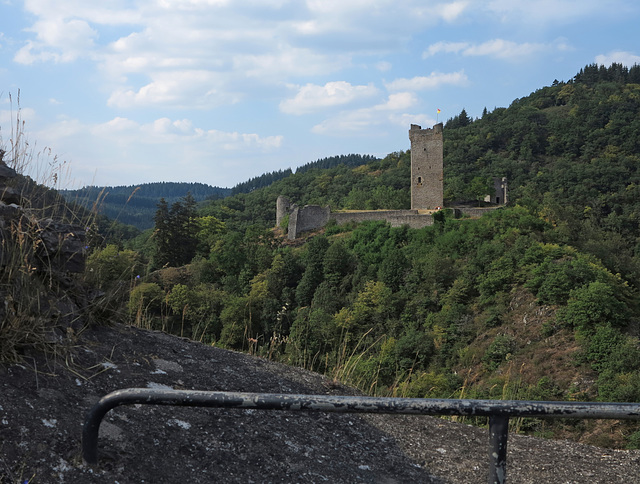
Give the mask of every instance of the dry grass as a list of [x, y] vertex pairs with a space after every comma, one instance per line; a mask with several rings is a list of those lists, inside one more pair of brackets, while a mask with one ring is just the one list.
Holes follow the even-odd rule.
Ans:
[[4, 151], [3, 162], [17, 173], [17, 177], [7, 180], [6, 185], [21, 194], [21, 208], [3, 206], [8, 215], [0, 220], [0, 361], [18, 361], [26, 348], [33, 347], [47, 348], [59, 338], [59, 334], [52, 331], [52, 321], [69, 320], [72, 314], [66, 314], [65, 293], [52, 273], [48, 257], [41, 257], [43, 241], [40, 235], [42, 228], [39, 220], [50, 217], [67, 222], [80, 222], [80, 216], [64, 203], [63, 199], [46, 187], [60, 188], [68, 174], [68, 164], [52, 154], [51, 149], [45, 148], [39, 151], [28, 142], [17, 93], [17, 109], [13, 111], [13, 97], [9, 95], [12, 113], [8, 140], [3, 135], [7, 132], [0, 127], [0, 150]]

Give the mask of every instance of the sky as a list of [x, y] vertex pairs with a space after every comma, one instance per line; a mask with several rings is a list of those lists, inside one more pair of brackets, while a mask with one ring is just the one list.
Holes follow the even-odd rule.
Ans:
[[329, 156], [356, 153], [383, 157], [392, 152], [410, 149], [408, 133], [411, 123], [429, 127], [466, 111], [471, 118], [480, 117], [484, 108], [508, 107], [512, 101], [556, 81], [570, 81], [585, 65], [620, 63], [630, 66], [640, 62], [640, 2], [633, 0], [27, 0], [0, 0], [0, 146], [8, 147], [16, 136], [18, 114], [27, 141], [28, 169], [38, 181], [68, 189], [89, 185], [114, 186], [159, 182], [198, 182], [228, 188], [264, 173], [296, 167]]

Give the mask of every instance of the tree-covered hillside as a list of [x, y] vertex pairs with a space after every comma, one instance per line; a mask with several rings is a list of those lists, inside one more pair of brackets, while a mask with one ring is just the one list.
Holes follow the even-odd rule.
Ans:
[[76, 190], [61, 190], [62, 195], [68, 200], [84, 206], [123, 224], [131, 225], [141, 230], [153, 227], [153, 217], [157, 205], [161, 198], [170, 203], [177, 201], [189, 193], [197, 201], [222, 198], [230, 194], [232, 190], [198, 183], [159, 182], [128, 186], [106, 187], [89, 186]]
[[[88, 264], [92, 281], [115, 293], [131, 287], [122, 312], [132, 323], [254, 353], [327, 373], [375, 394], [408, 396], [640, 401], [640, 309], [637, 302], [640, 285], [640, 179], [640, 84], [635, 84], [640, 69], [614, 65], [609, 68], [588, 66], [569, 82], [557, 82], [472, 121], [466, 115], [451, 119], [444, 128], [445, 192], [448, 203], [480, 197], [477, 188], [493, 175], [509, 178], [509, 205], [477, 219], [455, 219], [447, 209], [436, 214], [435, 225], [418, 230], [371, 223], [345, 227], [330, 226], [299, 243], [289, 244], [274, 227], [276, 196], [283, 194], [300, 204], [327, 204], [339, 209], [408, 208], [410, 153], [399, 151], [365, 165], [310, 169], [286, 177], [267, 186], [195, 207], [189, 199], [157, 206], [155, 230], [121, 250], [111, 245], [92, 253]], [[624, 423], [547, 423], [520, 419], [512, 423], [518, 430], [545, 435], [568, 436], [603, 445], [640, 447], [638, 426]]]

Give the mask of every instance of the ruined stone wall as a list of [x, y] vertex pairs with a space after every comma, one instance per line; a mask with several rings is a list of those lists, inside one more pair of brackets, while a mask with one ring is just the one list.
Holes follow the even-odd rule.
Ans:
[[506, 205], [508, 201], [507, 198], [507, 177], [494, 177], [493, 180], [494, 190], [492, 194], [485, 197], [485, 201], [488, 202], [500, 205]]
[[335, 220], [338, 225], [342, 225], [352, 222], [360, 223], [366, 221], [386, 221], [393, 227], [398, 227], [406, 225], [412, 228], [421, 228], [433, 224], [433, 218], [428, 214], [419, 214], [417, 210], [389, 210], [387, 211], [373, 211], [351, 212], [339, 212], [331, 213], [329, 218]]
[[317, 205], [307, 205], [301, 208], [296, 206], [295, 205], [289, 216], [288, 237], [291, 240], [295, 239], [300, 233], [324, 227], [328, 222], [330, 214], [330, 209], [328, 206], [324, 207]]
[[422, 129], [421, 126], [412, 124], [409, 133], [411, 144], [411, 208], [416, 210], [435, 209], [443, 206], [443, 123], [438, 123], [431, 129]]
[[456, 218], [460, 217], [463, 214], [470, 217], [474, 218], [478, 218], [482, 216], [486, 213], [497, 209], [502, 207], [455, 207], [454, 209]]
[[411, 228], [420, 228], [433, 225], [433, 217], [429, 214], [421, 214], [416, 210], [363, 211], [351, 212], [331, 212], [329, 207], [321, 207], [317, 205], [308, 205], [301, 208], [295, 207], [289, 215], [288, 237], [291, 241], [296, 238], [302, 233], [324, 227], [330, 220], [335, 220], [338, 225], [344, 225], [352, 222], [359, 223], [367, 221], [387, 221], [393, 228], [407, 225]]

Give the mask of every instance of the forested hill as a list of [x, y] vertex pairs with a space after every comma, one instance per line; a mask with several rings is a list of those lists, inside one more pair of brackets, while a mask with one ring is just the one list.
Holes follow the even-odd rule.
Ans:
[[164, 198], [167, 202], [172, 203], [191, 193], [195, 201], [201, 201], [226, 197], [231, 193], [231, 189], [215, 187], [201, 183], [159, 182], [127, 186], [105, 187], [88, 186], [77, 190], [61, 190], [62, 195], [68, 200], [77, 202], [88, 208], [97, 207], [100, 213], [123, 224], [133, 225], [141, 230], [153, 227], [153, 217], [160, 199]]
[[[245, 194], [269, 186], [275, 182], [291, 176], [293, 172], [290, 168], [267, 173], [238, 184], [231, 189], [216, 187], [200, 183], [161, 182], [127, 186], [105, 187], [90, 186], [75, 190], [60, 190], [61, 194], [68, 200], [78, 203], [90, 209], [96, 207], [101, 214], [122, 224], [131, 225], [140, 230], [144, 230], [153, 227], [153, 216], [161, 197], [171, 204], [190, 194], [196, 202], [221, 199], [231, 195]], [[376, 160], [374, 156], [351, 154], [324, 158], [301, 166], [295, 172], [300, 173], [314, 169], [325, 169], [342, 165], [354, 167]]]
[[[342, 227], [333, 225], [292, 246], [274, 230], [276, 197], [281, 194], [300, 204], [326, 204], [338, 209], [396, 209], [409, 207], [410, 152], [398, 151], [356, 167], [343, 165], [299, 171], [259, 189], [196, 205], [188, 201], [158, 207], [154, 237], [135, 239], [123, 250], [113, 245], [94, 250], [88, 261], [89, 277], [105, 289], [132, 287], [122, 313], [133, 324], [167, 331], [322, 372], [372, 394], [423, 397], [614, 401], [640, 401], [640, 85], [640, 67], [586, 66], [572, 79], [552, 84], [474, 119], [463, 112], [447, 121], [444, 131], [445, 205], [463, 201], [481, 202], [492, 176], [508, 178], [509, 205], [477, 219], [455, 219], [451, 210], [438, 212], [434, 225], [423, 229], [393, 228], [381, 222]], [[602, 445], [640, 447], [640, 427], [637, 423], [591, 422], [574, 425], [513, 419], [513, 430], [565, 437]]]
[[[640, 178], [638, 174], [640, 146], [640, 82], [640, 66], [628, 68], [618, 64], [607, 67], [592, 65], [584, 67], [571, 81], [553, 83], [513, 102], [509, 107], [484, 112], [480, 119], [472, 119], [464, 112], [446, 122], [444, 134], [445, 204], [483, 198], [483, 190], [491, 176], [507, 177], [510, 203], [522, 205], [544, 217], [562, 230], [563, 241], [593, 253], [607, 262], [614, 271], [629, 275], [636, 285], [640, 284], [640, 273], [635, 256], [640, 254], [640, 240], [638, 230], [640, 207]], [[398, 151], [386, 157], [355, 168], [343, 165], [326, 169], [301, 170], [262, 189], [212, 202], [204, 211], [237, 228], [257, 223], [270, 227], [275, 219], [275, 200], [280, 193], [300, 204], [330, 205], [335, 209], [409, 209], [409, 152]]]
[[[302, 173], [314, 169], [324, 169], [333, 168], [342, 165], [350, 167], [356, 167], [376, 160], [376, 158], [369, 155], [350, 154], [348, 155], [341, 155], [323, 158], [316, 161], [308, 163], [297, 168], [296, 173]], [[290, 169], [276, 171], [264, 174], [237, 185], [233, 188], [231, 194], [234, 195], [242, 193], [248, 193], [257, 189], [266, 187], [277, 181], [288, 177], [294, 172]]]

